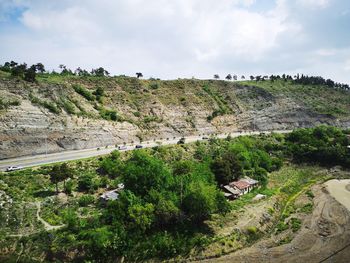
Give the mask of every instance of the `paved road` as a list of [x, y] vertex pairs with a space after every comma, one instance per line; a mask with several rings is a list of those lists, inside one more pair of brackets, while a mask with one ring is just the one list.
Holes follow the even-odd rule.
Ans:
[[[61, 152], [57, 153], [36, 155], [32, 156], [27, 156], [2, 160], [0, 160], [0, 171], [4, 171], [8, 166], [15, 166], [30, 167], [53, 163], [80, 159], [109, 154], [111, 152], [117, 148], [113, 145], [101, 148], [99, 150], [96, 148], [80, 150], [68, 151]], [[179, 141], [180, 137], [176, 137], [178, 138], [166, 140], [146, 141], [140, 144], [145, 148], [153, 147], [160, 145], [168, 145], [175, 144]], [[252, 131], [248, 132], [235, 132], [215, 135], [216, 138], [225, 138], [229, 135], [232, 137], [236, 137], [246, 135], [250, 135], [264, 133], [271, 133], [271, 131]], [[189, 143], [194, 142], [199, 140], [203, 140], [203, 136], [186, 136], [185, 139], [185, 143]], [[129, 151], [135, 149], [136, 144], [126, 144], [126, 149], [122, 151]], [[275, 130], [274, 133], [287, 133], [291, 132], [291, 130]], [[210, 135], [206, 136], [210, 138]]]

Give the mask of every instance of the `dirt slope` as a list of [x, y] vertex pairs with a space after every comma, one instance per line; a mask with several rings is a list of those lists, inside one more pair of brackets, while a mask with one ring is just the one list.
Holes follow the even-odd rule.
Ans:
[[304, 219], [302, 227], [298, 232], [293, 240], [288, 244], [276, 246], [274, 240], [268, 238], [261, 241], [248, 248], [240, 250], [234, 253], [215, 259], [211, 259], [203, 262], [289, 262], [339, 262], [344, 263], [349, 262], [350, 254], [350, 211], [348, 210], [331, 196], [324, 185], [317, 185], [312, 188], [315, 195], [314, 202], [314, 211]]

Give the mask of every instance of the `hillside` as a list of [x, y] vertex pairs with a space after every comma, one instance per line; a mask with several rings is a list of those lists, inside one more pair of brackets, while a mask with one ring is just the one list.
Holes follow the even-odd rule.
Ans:
[[11, 77], [7, 72], [0, 72], [0, 159], [8, 158], [17, 156], [76, 149], [82, 149], [142, 140], [150, 140], [156, 138], [169, 138], [174, 136], [206, 134], [242, 130], [267, 130], [288, 129], [326, 124], [344, 127], [350, 126], [350, 93], [348, 92], [317, 85], [295, 85], [290, 80], [232, 82], [220, 80], [208, 80], [182, 79], [165, 81], [156, 79], [143, 80], [131, 77], [120, 76], [116, 77], [94, 77], [64, 76], [56, 74], [41, 74], [35, 84]]

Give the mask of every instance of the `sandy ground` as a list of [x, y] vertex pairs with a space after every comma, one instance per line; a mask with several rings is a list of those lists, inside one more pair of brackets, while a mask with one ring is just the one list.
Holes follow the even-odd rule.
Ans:
[[333, 179], [326, 182], [327, 189], [332, 196], [340, 203], [343, 205], [350, 211], [350, 179], [346, 179], [342, 180]]
[[[305, 262], [311, 263], [316, 262], [350, 263], [350, 212], [329, 193], [326, 185], [315, 185], [312, 189], [315, 196], [314, 201], [314, 211], [310, 214], [305, 216], [301, 229], [296, 234], [294, 238], [290, 243], [278, 246], [272, 237], [267, 238], [260, 241], [248, 248], [243, 249], [219, 258], [204, 260], [204, 262], [285, 262], [296, 262], [300, 263]], [[338, 188], [343, 189], [345, 182], [340, 185], [335, 183], [335, 189], [332, 182], [330, 187], [332, 192]], [[340, 195], [342, 199], [345, 196]]]

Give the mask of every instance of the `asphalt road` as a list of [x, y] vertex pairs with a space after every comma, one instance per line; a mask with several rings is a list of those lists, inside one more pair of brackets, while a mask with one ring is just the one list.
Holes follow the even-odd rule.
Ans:
[[[74, 160], [98, 156], [106, 155], [116, 149], [115, 145], [111, 145], [106, 147], [79, 150], [59, 152], [58, 153], [34, 155], [35, 156], [26, 156], [15, 158], [0, 160], [0, 171], [5, 171], [7, 167], [11, 166], [15, 166], [30, 167], [37, 166], [59, 162]], [[145, 141], [141, 143], [130, 144], [126, 144], [126, 149], [121, 151], [127, 151], [134, 150], [136, 145], [141, 145], [145, 148], [156, 147], [154, 146], [176, 144], [181, 137], [174, 138], [176, 139], [149, 141]], [[219, 138], [225, 138], [229, 135], [232, 137], [236, 137], [246, 135], [251, 135], [263, 133], [268, 134], [272, 132], [277, 133], [288, 133], [292, 130], [275, 130], [273, 131], [260, 131], [238, 132], [227, 133], [223, 134], [219, 134], [214, 137]], [[185, 137], [185, 143], [189, 143], [194, 142], [199, 140], [203, 140], [203, 137], [209, 137], [214, 135], [190, 136]]]

